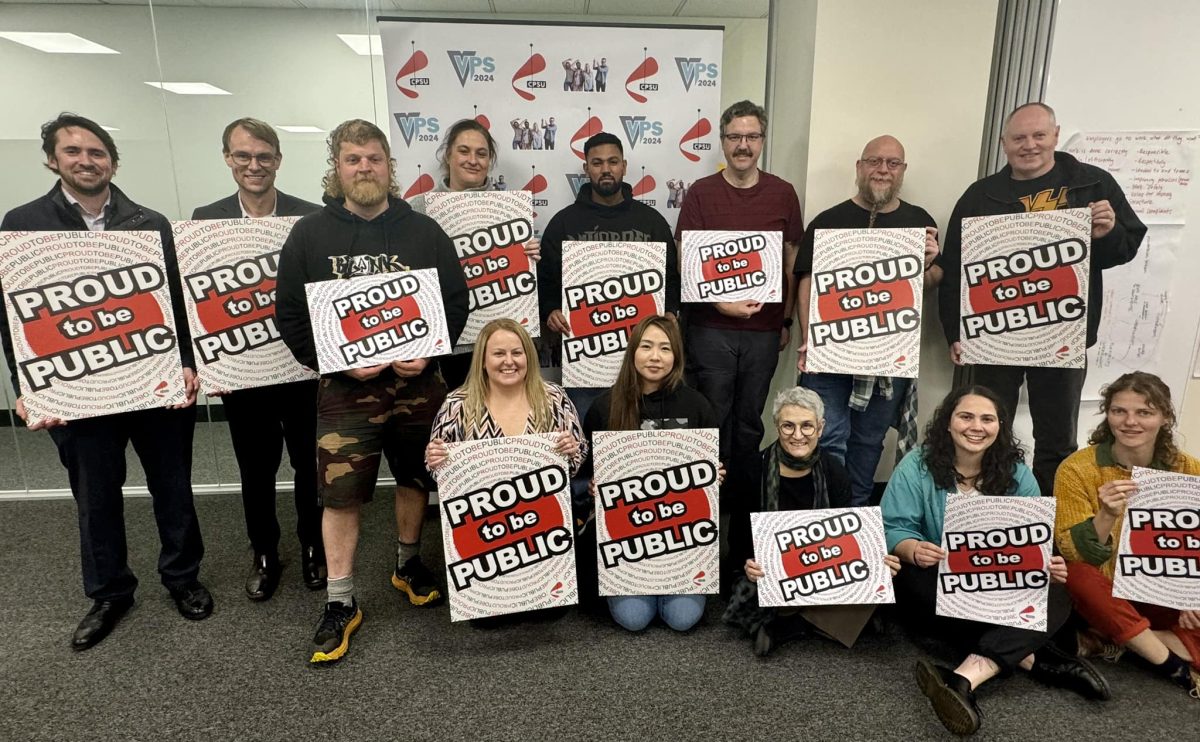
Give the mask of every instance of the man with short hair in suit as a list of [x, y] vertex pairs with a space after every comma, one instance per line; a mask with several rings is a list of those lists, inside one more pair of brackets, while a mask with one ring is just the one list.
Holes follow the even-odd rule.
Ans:
[[[278, 554], [280, 529], [276, 514], [276, 479], [285, 443], [294, 473], [294, 495], [303, 582], [311, 590], [325, 587], [325, 559], [321, 528], [322, 514], [316, 491], [316, 459], [315, 455], [317, 379], [226, 392], [221, 395], [239, 470], [247, 531], [255, 557], [245, 586], [250, 600], [267, 601], [277, 588], [282, 569]], [[321, 209], [319, 205], [282, 193], [275, 186], [275, 177], [283, 159], [278, 137], [271, 125], [253, 118], [241, 118], [227, 125], [222, 136], [223, 154], [239, 190], [233, 195], [194, 210], [192, 219], [223, 219], [301, 216]]]

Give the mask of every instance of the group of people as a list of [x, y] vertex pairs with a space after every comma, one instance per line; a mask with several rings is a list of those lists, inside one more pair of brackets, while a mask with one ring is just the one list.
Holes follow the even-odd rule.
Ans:
[[552, 115], [548, 120], [542, 118], [540, 125], [536, 121], [532, 123], [527, 119], [515, 118], [509, 123], [513, 130], [512, 150], [554, 150], [555, 146], [557, 129], [555, 119]]
[[[310, 660], [323, 663], [343, 658], [363, 617], [353, 580], [362, 506], [373, 498], [381, 455], [395, 476], [396, 552], [391, 583], [415, 606], [437, 606], [445, 593], [420, 553], [427, 499], [451, 442], [537, 432], [559, 432], [556, 448], [586, 480], [591, 434], [598, 430], [686, 427], [719, 429], [724, 511], [729, 515], [725, 619], [746, 632], [760, 656], [798, 635], [822, 632], [849, 643], [872, 618], [870, 610], [763, 610], [754, 585], [764, 575], [749, 544], [749, 513], [870, 504], [885, 433], [896, 426], [904, 456], [887, 484], [882, 504], [900, 615], [963, 646], [967, 658], [954, 670], [921, 661], [916, 681], [948, 729], [967, 734], [980, 725], [974, 689], [1019, 667], [1047, 682], [1105, 699], [1109, 687], [1084, 655], [1114, 657], [1124, 646], [1196, 695], [1200, 616], [1112, 598], [1113, 540], [1118, 534], [1135, 464], [1200, 474], [1200, 463], [1175, 448], [1170, 391], [1150, 374], [1129, 374], [1107, 388], [1092, 446], [1073, 454], [1083, 370], [976, 366], [974, 385], [952, 391], [933, 414], [918, 448], [915, 379], [807, 373], [805, 344], [815, 228], [925, 228], [925, 286], [935, 287], [952, 360], [958, 363], [958, 278], [962, 218], [1051, 208], [1090, 207], [1093, 233], [1087, 340], [1094, 343], [1101, 309], [1101, 271], [1131, 260], [1146, 231], [1110, 174], [1056, 150], [1058, 131], [1051, 108], [1034, 102], [1010, 113], [1001, 136], [1008, 166], [971, 186], [957, 204], [940, 248], [937, 225], [927, 211], [899, 199], [907, 164], [902, 143], [887, 134], [869, 141], [856, 163], [856, 192], [804, 226], [795, 188], [758, 166], [767, 129], [766, 111], [748, 100], [723, 111], [719, 133], [726, 167], [688, 187], [674, 231], [658, 212], [633, 198], [621, 139], [602, 131], [583, 144], [586, 184], [524, 250], [535, 263], [544, 332], [570, 335], [561, 306], [562, 242], [630, 240], [665, 244], [667, 313], [645, 318], [631, 331], [618, 378], [610, 389], [566, 389], [542, 380], [535, 347], [523, 326], [504, 319], [486, 325], [470, 356], [400, 361], [323, 376], [316, 381], [228, 393], [223, 399], [241, 475], [247, 530], [254, 556], [245, 592], [253, 600], [269, 600], [282, 576], [273, 479], [286, 446], [293, 467], [302, 581], [327, 593]], [[301, 215], [280, 254], [275, 317], [283, 340], [301, 364], [315, 369], [316, 356], [304, 284], [398, 270], [435, 269], [452, 343], [466, 326], [469, 292], [450, 238], [423, 210], [423, 199], [400, 199], [388, 139], [375, 124], [354, 118], [331, 131], [323, 207], [290, 197], [273, 186], [282, 157], [278, 138], [265, 122], [239, 118], [222, 135], [223, 154], [238, 187], [237, 194], [195, 211], [195, 219]], [[136, 580], [127, 564], [121, 497], [125, 446], [132, 441], [146, 471], [162, 541], [159, 574], [184, 617], [201, 620], [212, 611], [213, 599], [198, 578], [203, 546], [191, 496], [190, 459], [196, 383], [176, 274], [172, 296], [189, 394], [185, 405], [71, 421], [29, 419], [19, 398], [16, 410], [32, 429], [47, 428], [56, 442], [78, 504], [85, 592], [94, 602], [71, 641], [80, 650], [103, 640], [132, 604]], [[954, 491], [995, 496], [1056, 496], [1060, 502], [1048, 631], [1033, 633], [933, 616], [945, 494]], [[132, 201], [111, 182], [119, 159], [110, 134], [88, 119], [65, 113], [42, 128], [47, 167], [60, 178], [50, 193], [5, 215], [3, 230], [154, 229], [161, 234], [168, 272], [178, 274], [168, 220]], [[686, 230], [771, 230], [783, 233], [782, 301], [679, 305], [678, 237]], [[482, 191], [495, 188], [496, 143], [485, 126], [466, 118], [448, 129], [441, 151], [441, 191]], [[641, 630], [657, 616], [679, 631], [693, 627], [705, 611], [704, 596], [626, 596], [607, 600], [614, 620], [630, 630]], [[781, 394], [772, 407], [778, 440], [762, 449], [768, 388], [793, 327], [799, 331], [799, 386]], [[1035, 429], [1032, 471], [1011, 431], [1020, 384], [1027, 383]], [[1068, 646], [1060, 640], [1073, 604], [1090, 628]], [[1, 321], [7, 358], [16, 379], [7, 321]], [[604, 59], [589, 69], [602, 90]], [[567, 61], [568, 90], [580, 65]]]
[[684, 202], [688, 189], [691, 186], [682, 179], [669, 179], [666, 184], [668, 191], [668, 196], [666, 204], [667, 208], [680, 208]]
[[583, 63], [578, 59], [564, 59], [562, 63], [565, 74], [563, 85], [563, 90], [573, 92], [606, 92], [608, 67], [606, 58], [601, 57], [599, 61], [594, 60], [590, 63]]

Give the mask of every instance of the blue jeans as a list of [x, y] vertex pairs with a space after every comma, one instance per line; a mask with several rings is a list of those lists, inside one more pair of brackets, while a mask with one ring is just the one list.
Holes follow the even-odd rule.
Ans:
[[892, 400], [884, 399], [875, 388], [866, 411], [853, 410], [848, 406], [854, 381], [852, 375], [803, 373], [799, 384], [818, 393], [825, 405], [825, 426], [820, 441], [822, 451], [840, 460], [847, 470], [851, 483], [852, 505], [867, 506], [873, 493], [875, 472], [882, 454], [884, 440], [889, 428], [893, 426], [901, 409], [911, 380], [892, 377]]
[[615, 621], [624, 628], [631, 631], [640, 631], [646, 628], [656, 615], [660, 616], [669, 627], [677, 631], [687, 631], [699, 621], [705, 611], [706, 595], [665, 595], [663, 596], [620, 596], [607, 598], [610, 612]]

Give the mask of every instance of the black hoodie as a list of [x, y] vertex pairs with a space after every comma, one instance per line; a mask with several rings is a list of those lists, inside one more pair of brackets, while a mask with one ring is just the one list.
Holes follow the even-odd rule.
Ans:
[[348, 211], [341, 200], [325, 196], [325, 208], [302, 218], [296, 223], [282, 249], [277, 280], [276, 319], [282, 337], [298, 361], [309, 368], [317, 368], [316, 354], [304, 287], [306, 283], [382, 273], [432, 268], [437, 270], [444, 304], [451, 344], [456, 342], [465, 325], [468, 313], [468, 290], [456, 253], [449, 238], [435, 221], [422, 214], [415, 213], [403, 199], [389, 196], [389, 208], [382, 214], [368, 221]]
[[541, 258], [537, 267], [537, 274], [540, 316], [544, 323], [551, 312], [561, 309], [562, 275], [562, 242], [567, 241], [611, 241], [662, 242], [666, 244], [665, 310], [678, 313], [680, 284], [675, 240], [670, 227], [659, 212], [635, 199], [630, 184], [622, 183], [623, 200], [615, 206], [602, 205], [593, 200], [591, 183], [585, 183], [580, 188], [575, 203], [562, 209], [552, 217], [541, 237]]

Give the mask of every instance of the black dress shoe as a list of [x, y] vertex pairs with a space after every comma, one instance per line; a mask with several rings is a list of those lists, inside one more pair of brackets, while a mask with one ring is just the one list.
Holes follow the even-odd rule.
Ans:
[[959, 735], [970, 735], [979, 730], [982, 716], [976, 703], [974, 694], [967, 679], [950, 670], [936, 665], [926, 660], [918, 660], [915, 669], [915, 674], [918, 685], [923, 694], [930, 700], [933, 710], [947, 730]]
[[325, 589], [327, 585], [327, 571], [323, 548], [311, 546], [302, 546], [301, 555], [301, 565], [303, 582], [308, 589], [313, 590]]
[[246, 582], [246, 591], [249, 598], [254, 601], [264, 601], [271, 598], [279, 584], [282, 567], [277, 556], [269, 556], [265, 554], [256, 554]]
[[207, 618], [213, 611], [213, 599], [206, 587], [197, 580], [193, 581], [182, 586], [169, 588], [170, 595], [173, 599], [180, 614], [185, 618], [191, 620], [201, 620]]
[[80, 622], [72, 637], [72, 648], [77, 651], [85, 650], [97, 644], [108, 635], [119, 620], [129, 609], [134, 604], [133, 596], [107, 601], [96, 600], [89, 611]]
[[1031, 676], [1035, 679], [1047, 685], [1072, 690], [1087, 699], [1105, 701], [1111, 698], [1110, 686], [1105, 679], [1088, 660], [1067, 654], [1051, 643], [1035, 652]]

